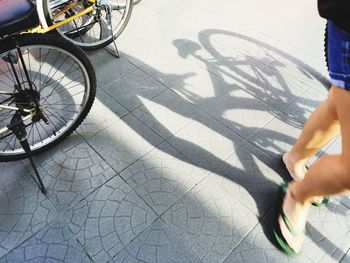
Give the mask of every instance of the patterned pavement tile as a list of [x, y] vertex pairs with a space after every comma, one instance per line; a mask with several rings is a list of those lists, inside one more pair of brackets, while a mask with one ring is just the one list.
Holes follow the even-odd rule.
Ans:
[[210, 171], [215, 167], [224, 163], [224, 160], [238, 147], [242, 144], [243, 139], [233, 132], [209, 116], [203, 113], [204, 114], [198, 114], [195, 121], [193, 121], [173, 136], [167, 139], [168, 143], [194, 163], [197, 166]]
[[121, 177], [135, 190], [142, 199], [160, 215], [179, 199], [192, 187], [206, 176], [204, 172], [196, 167], [177, 152], [167, 143], [162, 143], [159, 147], [140, 159], [121, 173]]
[[176, 236], [165, 223], [158, 219], [127, 246], [117, 255], [113, 258], [113, 262], [118, 263], [130, 263], [134, 262], [157, 263], [181, 263], [200, 262], [199, 258], [186, 248], [183, 243], [178, 240]]
[[213, 180], [213, 178], [207, 177], [174, 205], [161, 218], [169, 225], [169, 229], [175, 233], [179, 241], [183, 243], [191, 252], [200, 258], [202, 262], [220, 262], [228, 256], [230, 252], [248, 233], [256, 225], [258, 221], [257, 217], [239, 202], [235, 199]]
[[253, 136], [249, 138], [249, 141], [260, 148], [271, 156], [280, 159], [283, 153], [290, 149], [295, 142], [301, 132], [302, 126], [299, 122], [286, 116], [284, 117], [281, 115], [274, 119]]
[[[164, 85], [169, 88], [176, 84], [181, 86], [185, 84], [188, 79], [195, 76], [204, 70], [200, 67], [192, 63], [190, 58], [187, 54], [183, 54], [181, 47], [189, 41], [185, 41], [184, 43], [176, 47], [176, 49], [172, 49], [141, 65], [142, 70], [156, 79]], [[206, 88], [204, 86], [196, 88]], [[188, 96], [193, 95], [189, 93]], [[210, 85], [207, 82], [206, 85]], [[168, 62], [171, 61], [171, 63]]]
[[76, 235], [81, 244], [85, 247], [87, 252], [95, 262], [103, 263], [108, 261], [118, 253], [139, 234], [143, 231], [156, 219], [156, 215], [146, 203], [140, 199], [134, 191], [119, 177], [115, 177], [75, 206], [64, 215], [65, 219], [69, 226]]
[[91, 137], [100, 131], [116, 122], [122, 117], [129, 113], [128, 111], [116, 101], [107, 94], [101, 89], [98, 89], [94, 103], [88, 115], [81, 125], [77, 129], [78, 133], [84, 138], [87, 139]]
[[[272, 239], [272, 229], [270, 228], [264, 227], [260, 224], [254, 228], [254, 229], [233, 251], [225, 260], [224, 263], [252, 263], [250, 262], [269, 263], [307, 263], [314, 262], [304, 257], [287, 257], [284, 253], [280, 251], [273, 245], [269, 239]], [[268, 239], [266, 235], [270, 235]]]
[[[176, 49], [178, 45], [190, 39], [197, 39], [197, 33], [189, 30], [179, 25], [176, 20], [174, 20], [154, 31], [148, 32], [144, 34], [139, 31], [136, 37], [127, 37], [118, 43], [121, 51], [122, 51], [122, 56], [132, 63], [140, 67], [146, 64], [150, 61], [172, 49]], [[124, 38], [124, 34], [120, 37]]]
[[13, 250], [2, 258], [0, 260], [1, 263], [10, 263], [14, 262], [18, 263], [31, 262], [48, 262], [52, 263], [56, 262], [73, 263], [91, 263], [91, 261], [88, 257], [67, 226], [62, 219], [54, 222], [37, 233], [32, 237]]
[[339, 262], [350, 246], [350, 224], [348, 218], [350, 214], [350, 210], [336, 201], [332, 200], [330, 204], [326, 207], [320, 208], [311, 207], [306, 228], [306, 238], [303, 245], [303, 249], [301, 255], [297, 257], [289, 257], [274, 246], [275, 241], [272, 232], [272, 228], [274, 220], [274, 213], [272, 212], [263, 220], [264, 224], [259, 224], [233, 251], [225, 261], [226, 263], [235, 262], [250, 262], [259, 260], [259, 262]]
[[166, 89], [166, 87], [142, 71], [137, 69], [132, 73], [120, 78], [116, 81], [112, 82], [108, 85], [102, 87], [109, 95], [130, 111], [132, 111], [144, 104], [144, 102], [149, 100], [159, 94]]
[[[132, 18], [129, 20], [128, 25], [118, 39], [119, 42], [124, 42], [129, 39], [136, 38], [157, 30], [167, 24], [171, 19], [151, 9], [148, 3], [142, 3], [142, 5], [134, 6], [132, 13]], [[121, 46], [121, 51], [123, 51], [123, 46]], [[155, 4], [156, 0], [151, 3]], [[147, 21], [147, 23], [144, 22]]]
[[201, 101], [197, 104], [198, 106], [218, 121], [224, 124], [242, 137], [247, 139], [272, 120], [277, 112], [274, 108], [264, 103], [242, 90], [239, 89], [228, 92], [227, 94], [223, 93], [220, 95]]
[[151, 8], [160, 13], [172, 19], [174, 19], [182, 16], [195, 8], [193, 1], [187, 0], [182, 1], [182, 5], [178, 5], [178, 2], [173, 0], [170, 0], [166, 1], [161, 1], [161, 2], [157, 4], [152, 6]]
[[119, 172], [127, 167], [161, 143], [162, 139], [147, 127], [135, 117], [130, 114], [120, 120], [91, 138], [88, 141], [97, 152], [118, 172]]
[[144, 105], [132, 112], [135, 116], [163, 138], [165, 139], [173, 135], [182, 128], [192, 121], [198, 111], [195, 107], [176, 94], [169, 90], [167, 90], [151, 100], [144, 103]]
[[[208, 66], [208, 70], [202, 65], [198, 66], [193, 64], [190, 75], [189, 75], [183, 80], [171, 87], [171, 89], [183, 98], [197, 106], [201, 103], [209, 102], [214, 101], [216, 97], [228, 95], [233, 91], [240, 87], [241, 83], [238, 79], [235, 83], [229, 79], [224, 77], [208, 71], [210, 69]], [[187, 54], [191, 52], [191, 49], [197, 49], [201, 50], [201, 46], [196, 43], [189, 41], [179, 46], [179, 53], [184, 57], [188, 56]], [[186, 61], [190, 59], [187, 57]], [[193, 61], [198, 64], [196, 60]]]
[[55, 219], [59, 216], [58, 214], [50, 202], [41, 193], [37, 186], [29, 176], [24, 176], [3, 190], [0, 194], [0, 256], [5, 254], [38, 231], [47, 224]]
[[235, 151], [235, 152], [226, 159], [224, 165], [217, 166], [209, 176], [217, 183], [236, 199], [258, 216], [263, 217], [266, 213], [274, 204], [279, 184], [283, 181], [283, 176], [285, 176], [285, 171], [282, 166], [280, 161], [272, 158], [250, 144], [246, 143]]
[[24, 160], [22, 161], [16, 161], [10, 162], [0, 163], [0, 169], [1, 173], [0, 178], [0, 191], [16, 181], [23, 176], [27, 176], [30, 174], [31, 168], [30, 164], [28, 160]]
[[116, 174], [110, 166], [85, 142], [71, 148], [54, 149], [46, 153], [41, 158], [39, 169], [39, 173], [48, 192], [47, 196], [59, 212], [62, 213], [69, 208], [73, 206], [85, 197], [90, 193], [110, 179]]
[[316, 89], [312, 87], [307, 90], [303, 93], [294, 101], [286, 108], [282, 111], [284, 112], [302, 123], [305, 123], [307, 119], [311, 114], [319, 105], [321, 102], [327, 98], [328, 91], [325, 89]]
[[281, 111], [284, 109], [300, 96], [300, 94], [307, 90], [310, 86], [298, 80], [291, 76], [286, 73], [279, 71], [269, 66], [263, 67], [256, 67], [256, 74], [252, 77], [247, 80], [244, 90], [268, 104]]
[[137, 69], [130, 63], [124, 58], [117, 59], [109, 53], [105, 53], [97, 56], [92, 60], [92, 63], [96, 72], [98, 86], [103, 87], [109, 84], [118, 79], [128, 75]]

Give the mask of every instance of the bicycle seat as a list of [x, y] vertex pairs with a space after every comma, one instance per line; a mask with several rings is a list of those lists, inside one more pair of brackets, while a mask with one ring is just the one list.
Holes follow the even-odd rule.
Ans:
[[0, 36], [4, 36], [10, 34], [20, 32], [38, 25], [38, 17], [35, 5], [28, 0], [0, 0]]

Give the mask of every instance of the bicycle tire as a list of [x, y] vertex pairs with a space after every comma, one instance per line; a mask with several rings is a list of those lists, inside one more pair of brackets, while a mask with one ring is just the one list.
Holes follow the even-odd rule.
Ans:
[[[29, 66], [33, 67], [36, 61], [40, 67], [40, 72], [35, 74], [31, 70], [31, 81], [46, 84], [40, 87], [39, 94], [46, 92], [47, 96], [40, 98], [39, 103], [43, 103], [47, 109], [42, 110], [49, 112], [49, 107], [55, 106], [53, 111], [51, 108], [50, 113], [58, 114], [58, 110], [67, 111], [67, 115], [57, 115], [55, 118], [65, 117], [75, 115], [73, 120], [62, 125], [61, 129], [53, 132], [51, 136], [51, 130], [55, 130], [58, 120], [56, 122], [52, 114], [51, 128], [44, 131], [48, 134], [46, 138], [40, 142], [30, 145], [32, 151], [30, 155], [35, 155], [43, 152], [51, 148], [59, 143], [72, 133], [81, 123], [85, 118], [90, 110], [94, 101], [96, 93], [96, 79], [95, 72], [86, 54], [78, 47], [58, 35], [50, 34], [26, 34], [17, 36], [13, 39], [9, 39], [1, 42], [0, 49], [0, 56], [2, 63], [5, 55], [14, 52], [17, 43], [21, 50], [26, 51], [24, 57], [28, 56]], [[35, 51], [34, 46], [40, 50], [46, 48], [55, 52], [62, 52], [55, 54], [58, 58], [55, 62], [61, 59], [61, 54], [67, 55], [67, 59], [63, 61], [59, 68], [60, 72], [57, 71], [49, 78], [53, 68], [59, 65], [52, 64], [50, 71], [45, 79], [43, 72], [47, 62], [49, 68], [51, 64], [48, 63], [51, 58], [46, 53], [46, 57], [39, 55], [30, 66], [29, 56]], [[73, 65], [78, 69], [81, 69], [82, 75], [84, 79], [83, 92], [83, 101], [80, 111], [76, 113], [69, 113], [70, 107], [76, 108], [75, 104], [70, 105], [63, 103], [73, 99], [66, 96], [69, 88], [72, 92], [76, 90], [75, 83], [80, 83], [80, 77], [75, 79], [69, 78], [72, 76], [76, 77], [77, 72]], [[21, 147], [11, 152], [0, 149], [0, 162], [20, 160], [29, 157]], [[52, 81], [55, 75], [60, 76], [58, 89], [53, 93], [53, 89], [57, 89], [57, 81]], [[51, 105], [49, 103], [49, 96], [57, 96]], [[76, 63], [68, 66], [62, 63], [69, 63], [69, 59]], [[31, 134], [28, 130], [30, 126], [26, 126], [29, 142]], [[62, 82], [66, 75], [68, 75], [68, 81]], [[64, 68], [69, 68], [70, 71], [63, 72]], [[52, 89], [49, 85], [56, 86]], [[14, 135], [9, 132], [10, 136]]]
[[[107, 29], [102, 30], [101, 21], [100, 19], [98, 22], [92, 22], [95, 18], [90, 15], [92, 14], [87, 14], [79, 18], [73, 20], [64, 26], [57, 28], [57, 32], [64, 38], [69, 40], [84, 50], [94, 50], [102, 48], [107, 46], [114, 41], [112, 39], [117, 39], [120, 35], [125, 29], [130, 19], [133, 7], [133, 0], [124, 0], [125, 4], [125, 11], [121, 14], [121, 18], [117, 17], [113, 17], [113, 14], [116, 15], [117, 10], [112, 11], [113, 23], [114, 30], [113, 35], [111, 34], [102, 39], [95, 40], [96, 35], [101, 34], [101, 32]], [[87, 29], [81, 30], [81, 34], [73, 33], [67, 33], [64, 29], [67, 27], [73, 27], [74, 22], [76, 29], [78, 24], [80, 28], [86, 26]], [[87, 16], [90, 19], [86, 19], [87, 24], [80, 25], [78, 19], [82, 19]], [[48, 13], [45, 17], [53, 17], [51, 8], [48, 8], [49, 15]], [[54, 18], [53, 21], [47, 21], [51, 24], [57, 22]], [[110, 0], [110, 2], [117, 1], [118, 4], [120, 0]], [[98, 26], [94, 27], [99, 23], [100, 32]], [[89, 40], [92, 42], [83, 42]], [[97, 29], [97, 33], [93, 31]], [[94, 23], [92, 27], [91, 23]]]

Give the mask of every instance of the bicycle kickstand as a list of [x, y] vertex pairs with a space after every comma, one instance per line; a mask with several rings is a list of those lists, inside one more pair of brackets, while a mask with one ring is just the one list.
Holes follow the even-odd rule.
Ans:
[[117, 58], [120, 58], [120, 54], [116, 43], [116, 39], [113, 34], [114, 30], [113, 30], [111, 10], [113, 9], [111, 7], [107, 5], [106, 7], [107, 11], [107, 15], [106, 19], [108, 23], [108, 30], [110, 30], [112, 38], [113, 41], [112, 41], [114, 48], [107, 46], [106, 49], [109, 52], [114, 56]]
[[108, 46], [107, 45], [106, 50], [109, 52], [114, 56], [117, 58], [120, 58], [120, 54], [116, 44], [116, 40], [115, 40], [114, 36], [112, 36], [113, 40], [114, 48]]
[[27, 156], [29, 160], [37, 178], [37, 180], [33, 179], [38, 186], [40, 190], [43, 194], [44, 194], [48, 193], [43, 183], [36, 166], [31, 156], [31, 150], [29, 144], [27, 140], [27, 135], [23, 121], [21, 115], [21, 113], [17, 111], [11, 120], [10, 125], [8, 125], [8, 129], [11, 130], [19, 141]]

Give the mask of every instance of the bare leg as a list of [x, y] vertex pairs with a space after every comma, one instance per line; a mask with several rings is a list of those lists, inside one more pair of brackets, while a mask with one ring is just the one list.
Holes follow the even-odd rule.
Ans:
[[339, 155], [325, 156], [319, 159], [315, 164], [311, 166], [305, 178], [302, 182], [296, 182], [291, 185], [292, 191], [297, 201], [304, 203], [308, 201], [315, 196], [320, 195], [334, 195], [344, 193], [350, 190], [350, 120], [349, 116], [350, 104], [350, 92], [338, 88], [334, 88], [335, 105], [341, 128], [342, 144], [342, 153]]
[[[289, 189], [288, 193], [284, 201], [283, 208], [284, 212], [288, 215], [290, 221], [298, 233], [302, 233], [302, 230], [306, 223], [307, 212], [311, 201], [317, 196], [330, 195], [336, 195], [349, 192], [350, 186], [350, 123], [349, 119], [350, 99], [350, 92], [334, 87], [331, 91], [334, 97], [336, 103], [332, 102], [335, 108], [335, 113], [338, 118], [341, 127], [342, 145], [342, 151], [341, 155], [325, 156], [321, 158], [311, 166], [306, 175], [304, 180], [291, 183]], [[284, 222], [280, 219], [280, 227], [282, 233], [289, 245], [297, 251], [300, 251], [303, 238], [301, 234], [296, 237], [291, 235]], [[303, 152], [307, 153], [312, 152], [316, 147], [302, 140], [301, 144], [309, 148]], [[310, 136], [310, 138], [321, 145], [323, 140]], [[329, 138], [330, 133], [321, 130], [319, 137], [323, 134]], [[314, 129], [313, 132], [317, 134], [320, 130]], [[310, 131], [303, 131], [304, 134], [308, 134]], [[304, 130], [308, 128], [310, 126], [305, 126]]]
[[283, 156], [283, 160], [291, 175], [296, 180], [302, 180], [304, 177], [306, 172], [305, 165], [306, 161], [330, 141], [338, 135], [340, 131], [340, 127], [336, 110], [334, 100], [334, 87], [332, 87], [326, 100], [320, 104], [318, 108], [313, 112], [305, 124], [304, 128], [299, 138], [290, 151]]

